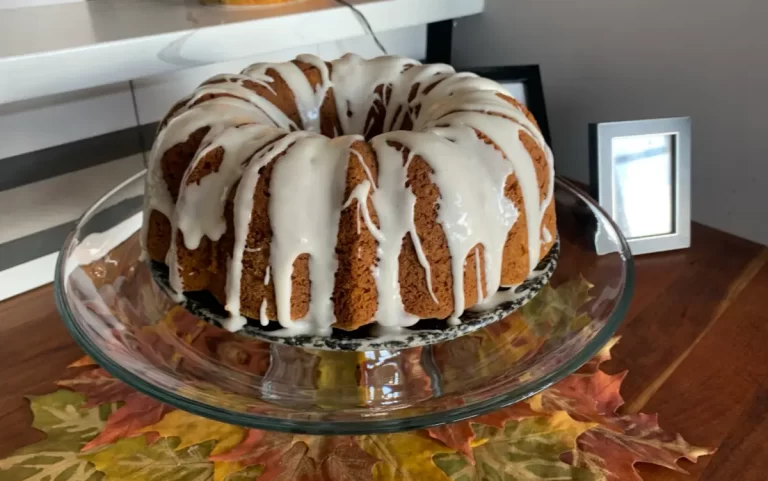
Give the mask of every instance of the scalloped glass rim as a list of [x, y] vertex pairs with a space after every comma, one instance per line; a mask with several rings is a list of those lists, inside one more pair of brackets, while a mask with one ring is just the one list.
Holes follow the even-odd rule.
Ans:
[[55, 276], [55, 299], [58, 310], [75, 341], [87, 354], [109, 373], [138, 391], [157, 399], [162, 402], [185, 411], [226, 423], [251, 428], [303, 434], [329, 435], [355, 435], [398, 432], [452, 423], [475, 417], [510, 405], [533, 396], [574, 372], [591, 359], [613, 336], [628, 310], [634, 288], [634, 265], [628, 244], [613, 221], [595, 202], [569, 181], [560, 177], [556, 178], [556, 185], [564, 189], [587, 205], [595, 216], [612, 228], [611, 236], [618, 244], [620, 256], [624, 263], [624, 281], [615, 306], [603, 326], [585, 345], [582, 350], [555, 370], [531, 382], [490, 398], [440, 412], [424, 414], [408, 418], [398, 418], [386, 420], [336, 421], [308, 421], [284, 419], [249, 413], [236, 413], [221, 407], [206, 404], [174, 392], [157, 387], [124, 368], [96, 346], [80, 327], [64, 295], [65, 259], [74, 246], [73, 242], [86, 222], [97, 212], [100, 206], [116, 193], [145, 175], [146, 171], [142, 171], [113, 188], [88, 209], [78, 221], [75, 229], [67, 238], [57, 260]]

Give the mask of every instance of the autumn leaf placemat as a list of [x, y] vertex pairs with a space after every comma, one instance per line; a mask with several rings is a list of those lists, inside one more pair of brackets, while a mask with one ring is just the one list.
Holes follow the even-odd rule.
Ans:
[[370, 436], [306, 436], [247, 429], [214, 421], [172, 408], [129, 388], [87, 358], [73, 364], [74, 375], [58, 383], [62, 388], [51, 394], [28, 397], [34, 417], [33, 427], [46, 433], [47, 439], [22, 449], [0, 461], [0, 481], [136, 480], [193, 481], [292, 480], [320, 481], [385, 480], [425, 481], [438, 480], [641, 480], [633, 465], [638, 462], [651, 463], [682, 472], [677, 463], [682, 457], [694, 462], [713, 451], [692, 446], [679, 436], [662, 431], [654, 414], [617, 414], [624, 401], [618, 391], [626, 374], [608, 375], [599, 368], [609, 357], [616, 338], [577, 373], [528, 400], [468, 421], [418, 431]]

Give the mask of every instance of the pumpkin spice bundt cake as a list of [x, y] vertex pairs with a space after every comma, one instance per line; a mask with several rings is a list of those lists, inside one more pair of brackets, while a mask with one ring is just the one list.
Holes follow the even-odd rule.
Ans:
[[289, 333], [329, 334], [331, 327], [350, 330], [376, 322], [383, 327], [409, 327], [421, 319], [436, 318], [455, 324], [464, 310], [490, 300], [503, 287], [521, 284], [555, 243], [554, 178], [552, 154], [531, 114], [495, 82], [467, 73], [457, 73], [448, 65], [425, 65], [399, 56], [365, 60], [352, 54], [329, 63], [307, 54], [287, 63], [251, 65], [239, 75], [223, 74], [204, 82], [194, 93], [177, 103], [162, 122], [149, 159], [142, 240], [146, 257], [168, 265], [174, 291], [210, 291], [231, 315], [226, 329], [237, 331], [247, 323], [246, 316], [267, 325], [274, 320]]

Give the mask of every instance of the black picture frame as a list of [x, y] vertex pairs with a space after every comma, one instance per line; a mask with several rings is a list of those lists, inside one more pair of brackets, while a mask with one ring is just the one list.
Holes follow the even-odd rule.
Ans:
[[[538, 65], [522, 65], [518, 66], [504, 66], [473, 68], [462, 68], [458, 70], [468, 71], [501, 83], [523, 83], [526, 97], [525, 105], [535, 118], [548, 145], [552, 148], [552, 141], [547, 112], [540, 69]], [[452, 64], [452, 43], [455, 20], [451, 19], [443, 21], [431, 23], [427, 25], [426, 63], [439, 63]]]
[[535, 118], [544, 137], [547, 143], [552, 147], [552, 142], [547, 113], [540, 70], [539, 65], [522, 65], [520, 66], [509, 66], [474, 68], [464, 69], [478, 75], [495, 81], [502, 84], [509, 83], [521, 83], [525, 91], [525, 105]]
[[453, 19], [431, 23], [427, 25], [426, 57], [425, 62], [430, 64], [437, 63], [451, 64], [452, 46], [454, 23]]

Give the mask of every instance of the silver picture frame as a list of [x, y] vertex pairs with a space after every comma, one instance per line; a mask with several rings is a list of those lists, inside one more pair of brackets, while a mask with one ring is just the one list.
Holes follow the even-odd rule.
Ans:
[[[592, 193], [606, 212], [612, 217], [626, 238], [634, 255], [681, 249], [690, 247], [691, 203], [691, 119], [687, 117], [589, 124], [591, 185]], [[611, 243], [602, 232], [597, 232], [596, 249], [598, 254], [607, 253]]]

